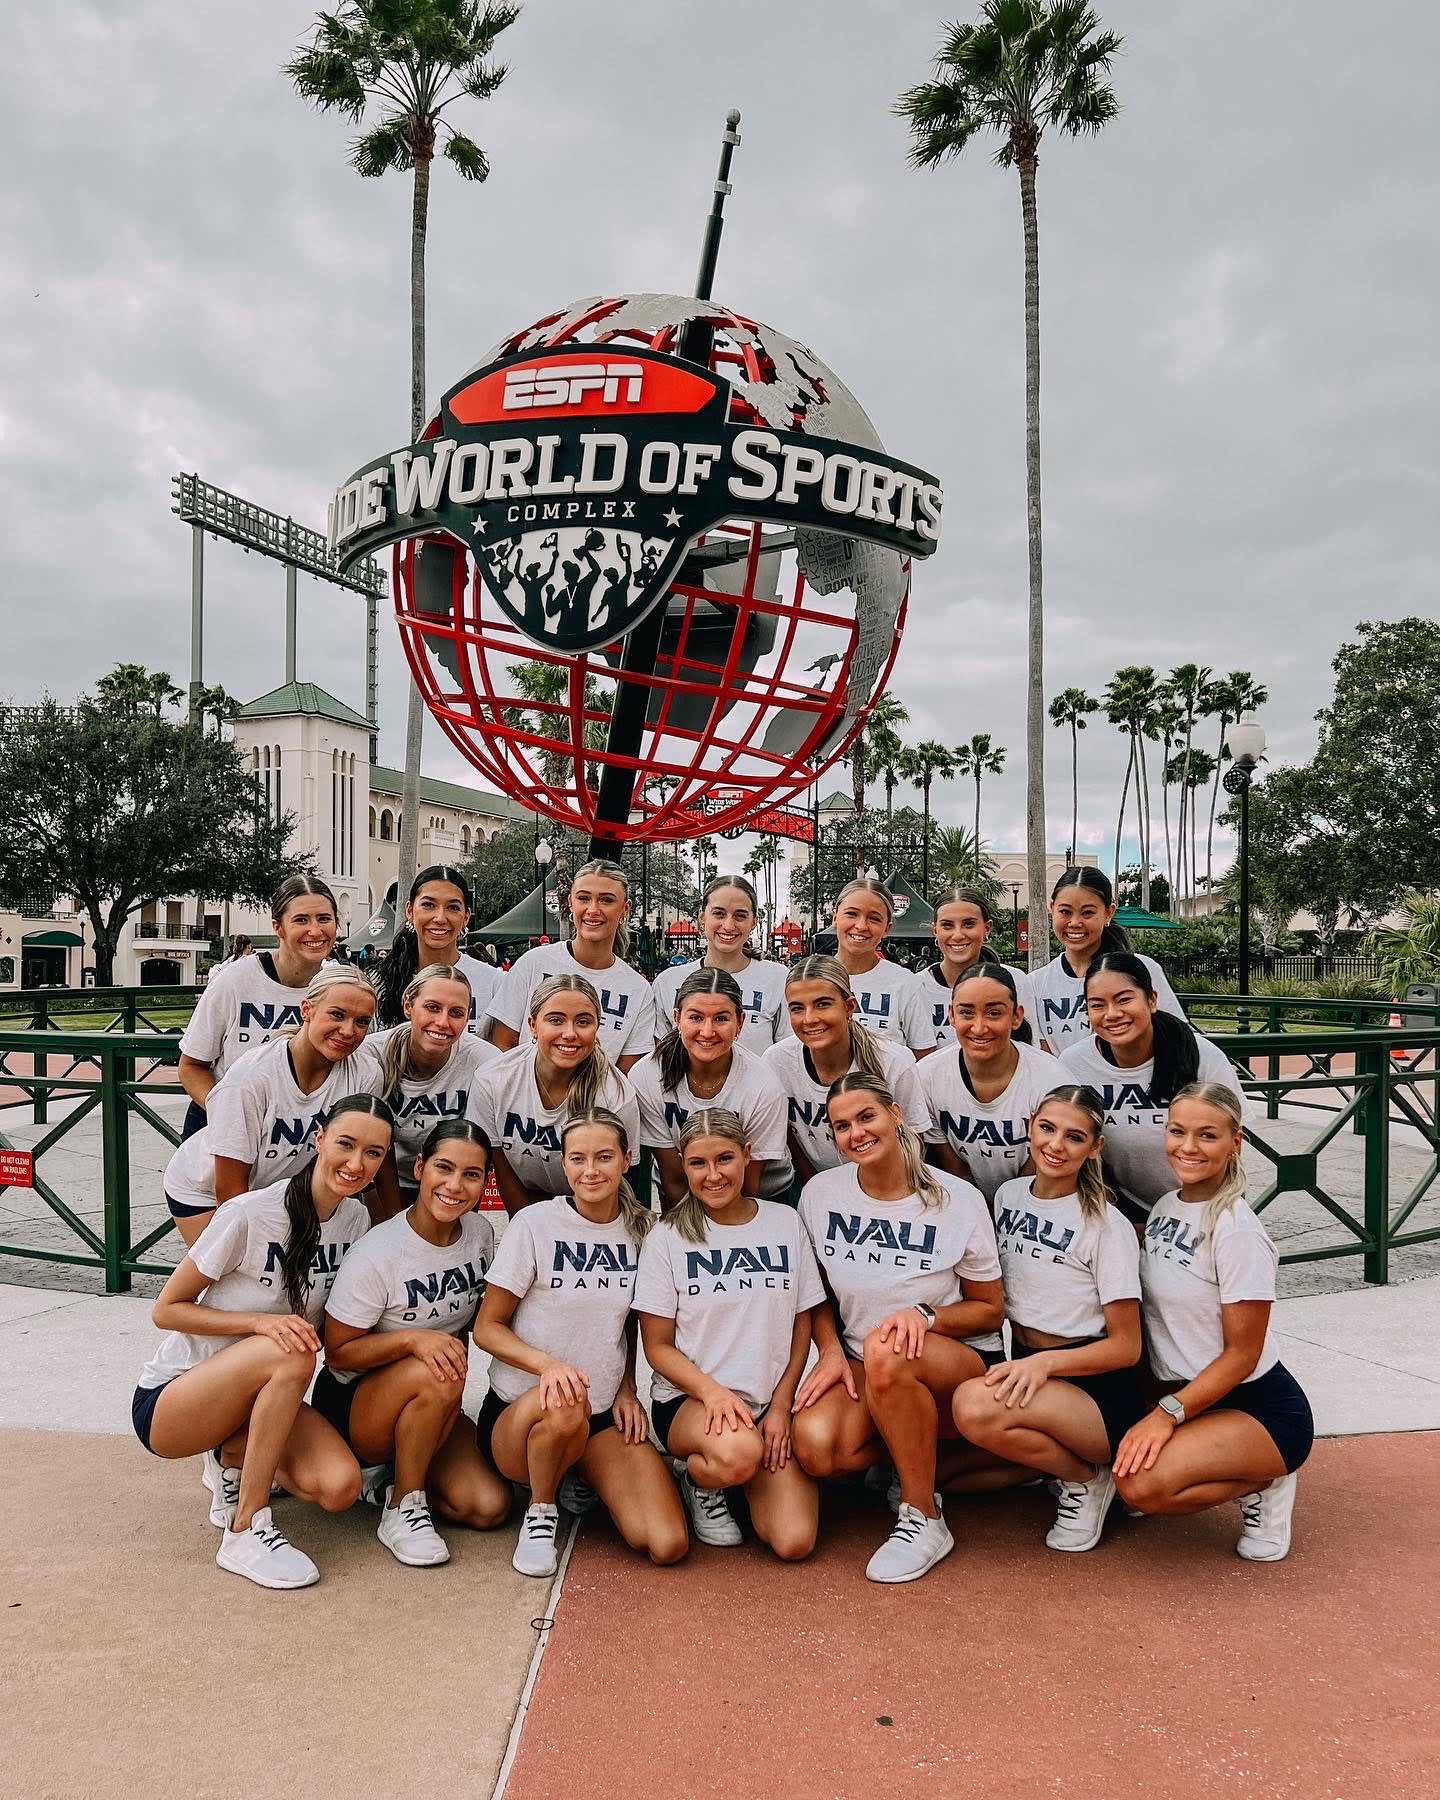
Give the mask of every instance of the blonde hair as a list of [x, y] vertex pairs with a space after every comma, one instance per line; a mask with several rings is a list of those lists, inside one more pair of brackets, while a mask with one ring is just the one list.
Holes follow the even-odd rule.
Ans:
[[[849, 975], [837, 958], [823, 954], [812, 954], [801, 959], [790, 968], [785, 981], [785, 988], [806, 981], [822, 981], [835, 988], [847, 1004], [854, 997]], [[885, 1072], [875, 1037], [852, 1015], [848, 1021], [850, 1059], [859, 1071], [882, 1083], [885, 1079]]]
[[[345, 965], [330, 965], [321, 968], [307, 986], [301, 1003], [312, 1008], [331, 989], [342, 986], [357, 988], [375, 1000], [375, 991], [368, 981], [356, 970]], [[280, 1039], [297, 1036], [304, 1028], [304, 1020], [301, 1025], [274, 1033], [274, 1037]]]
[[597, 1037], [590, 1054], [573, 1072], [564, 1105], [568, 1114], [576, 1114], [591, 1111], [600, 1103], [603, 1090], [615, 1072], [599, 1040], [598, 1029], [602, 1016], [600, 999], [594, 986], [582, 976], [563, 971], [547, 977], [539, 983], [531, 995], [527, 1015], [532, 1026], [546, 1002], [558, 992], [576, 992], [593, 1004], [597, 1022]]
[[[382, 1091], [391, 1102], [398, 1096], [403, 1079], [419, 1074], [412, 1066], [413, 1027], [410, 1019], [393, 1029], [384, 1044], [381, 1067]], [[401, 998], [402, 1009], [415, 999], [427, 983], [433, 980], [447, 980], [464, 985], [468, 995], [471, 991], [468, 979], [457, 966], [441, 964], [429, 966], [417, 972], [403, 990]]]
[[833, 904], [832, 916], [849, 896], [857, 892], [865, 892], [879, 898], [886, 908], [889, 922], [893, 922], [895, 914], [895, 897], [891, 889], [877, 877], [861, 876], [852, 880], [841, 889]]
[[[1202, 1231], [1206, 1238], [1211, 1237], [1220, 1218], [1240, 1200], [1247, 1198], [1247, 1182], [1240, 1154], [1236, 1152], [1228, 1159], [1219, 1190], [1206, 1204], [1202, 1217]], [[1171, 1108], [1182, 1101], [1193, 1101], [1223, 1113], [1237, 1132], [1243, 1128], [1243, 1105], [1230, 1088], [1220, 1083], [1196, 1081], [1182, 1088], [1169, 1103]]]
[[[609, 1130], [615, 1135], [622, 1153], [629, 1158], [631, 1151], [627, 1130], [619, 1115], [607, 1108], [597, 1106], [568, 1116], [560, 1133], [562, 1149], [570, 1134], [579, 1127], [601, 1127]], [[638, 1199], [628, 1179], [622, 1175], [617, 1192], [621, 1223], [627, 1234], [638, 1246], [654, 1222], [654, 1216]]]
[[[572, 893], [576, 882], [587, 876], [598, 876], [617, 881], [625, 894], [628, 902], [630, 890], [629, 878], [621, 863], [604, 858], [593, 858], [574, 871], [567, 894]], [[627, 920], [623, 917], [616, 929], [614, 941], [614, 954], [623, 961], [627, 958], [630, 946], [630, 932]], [[573, 911], [572, 907], [571, 920], [571, 938], [575, 936]]]
[[[1083, 1219], [1098, 1222], [1104, 1219], [1114, 1196], [1105, 1179], [1102, 1165], [1098, 1157], [1088, 1156], [1076, 1176], [1076, 1196]], [[1083, 1113], [1090, 1124], [1093, 1138], [1098, 1143], [1103, 1136], [1106, 1119], [1104, 1102], [1099, 1094], [1089, 1085], [1073, 1084], [1059, 1087], [1046, 1094], [1035, 1110], [1031, 1123], [1052, 1102], [1068, 1105]]]
[[[925, 1208], [941, 1204], [948, 1198], [946, 1189], [925, 1163], [923, 1147], [920, 1139], [902, 1115], [897, 1118], [897, 1139], [907, 1180]], [[884, 1080], [855, 1070], [841, 1077], [829, 1087], [826, 1098], [827, 1118], [830, 1103], [838, 1096], [853, 1092], [869, 1093], [890, 1109], [898, 1107], [895, 1096]]]
[[[749, 1142], [745, 1128], [738, 1114], [727, 1108], [711, 1107], [696, 1110], [689, 1115], [680, 1133], [679, 1149], [682, 1156], [690, 1144], [699, 1137], [716, 1136], [730, 1140], [743, 1150]], [[687, 1181], [686, 1193], [680, 1202], [665, 1215], [665, 1220], [683, 1240], [697, 1244], [707, 1242], [707, 1216], [703, 1204], [690, 1189]]]

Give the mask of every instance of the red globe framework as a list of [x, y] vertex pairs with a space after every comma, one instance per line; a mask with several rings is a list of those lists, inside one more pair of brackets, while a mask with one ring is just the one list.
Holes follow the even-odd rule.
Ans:
[[[659, 653], [650, 668], [623, 668], [620, 644], [581, 654], [542, 647], [497, 607], [469, 554], [447, 536], [413, 537], [395, 546], [393, 592], [402, 643], [424, 702], [457, 750], [502, 792], [558, 823], [615, 841], [673, 841], [741, 827], [758, 812], [791, 801], [845, 755], [891, 675], [908, 602], [911, 562], [898, 551], [831, 532], [797, 531], [737, 518], [696, 539], [667, 596]], [[848, 390], [804, 345], [710, 300], [640, 294], [581, 301], [506, 339], [475, 366], [518, 353], [574, 346], [635, 344], [671, 354], [689, 320], [709, 327], [709, 368], [730, 383], [729, 420], [774, 431], [832, 436], [880, 449], [875, 429]], [[643, 688], [645, 722], [638, 750], [627, 755], [607, 745], [610, 715], [623, 687]], [[629, 818], [608, 821], [596, 810], [603, 773], [612, 764], [635, 772]]]

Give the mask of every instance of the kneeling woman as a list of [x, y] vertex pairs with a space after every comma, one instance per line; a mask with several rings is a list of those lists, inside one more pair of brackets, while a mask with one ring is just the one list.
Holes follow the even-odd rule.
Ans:
[[359, 1196], [390, 1150], [392, 1125], [388, 1108], [371, 1094], [338, 1099], [319, 1125], [313, 1162], [289, 1180], [230, 1199], [169, 1278], [152, 1312], [155, 1324], [169, 1333], [141, 1375], [132, 1406], [133, 1425], [144, 1447], [167, 1459], [203, 1455], [203, 1477], [212, 1494], [211, 1521], [225, 1528], [216, 1560], [219, 1566], [268, 1588], [306, 1587], [320, 1578], [314, 1562], [289, 1543], [271, 1519], [270, 1495], [277, 1476], [288, 1493], [333, 1511], [345, 1511], [360, 1494], [360, 1465], [334, 1429], [304, 1402], [320, 1346], [317, 1331], [339, 1263], [370, 1222]]
[[431, 1508], [458, 1524], [484, 1530], [501, 1522], [509, 1509], [510, 1489], [480, 1455], [460, 1411], [468, 1366], [466, 1344], [494, 1251], [494, 1228], [476, 1209], [483, 1196], [489, 1165], [489, 1141], [467, 1120], [446, 1120], [429, 1132], [414, 1163], [415, 1196], [408, 1210], [372, 1230], [344, 1260], [325, 1310], [325, 1365], [317, 1378], [312, 1402], [366, 1466], [393, 1465], [393, 1481], [386, 1489], [377, 1536], [401, 1563], [429, 1567], [449, 1561], [449, 1549], [432, 1524]]
[[[634, 1381], [634, 1332], [630, 1319], [640, 1247], [651, 1220], [624, 1178], [630, 1164], [630, 1138], [618, 1115], [598, 1108], [568, 1120], [561, 1136], [566, 1175], [574, 1197], [559, 1195], [520, 1211], [507, 1227], [474, 1332], [476, 1344], [491, 1354], [491, 1386], [479, 1418], [476, 1435], [503, 1474], [529, 1487], [531, 1496], [512, 1563], [518, 1572], [540, 1577], [555, 1573], [559, 1499], [569, 1471], [593, 1487], [628, 1543], [661, 1565], [678, 1561], [688, 1547], [684, 1518], [673, 1484], [649, 1440], [648, 1423]], [[567, 1510], [584, 1510], [587, 1504], [573, 1476], [565, 1496]]]
[[813, 1550], [819, 1517], [816, 1488], [791, 1454], [791, 1411], [811, 1342], [812, 1310], [823, 1302], [824, 1291], [804, 1229], [792, 1208], [744, 1193], [748, 1148], [740, 1118], [726, 1109], [703, 1109], [691, 1114], [680, 1139], [687, 1195], [647, 1237], [634, 1295], [647, 1359], [653, 1368], [652, 1416], [657, 1438], [672, 1457], [685, 1462], [680, 1484], [697, 1538], [706, 1544], [730, 1546], [742, 1540], [725, 1498], [726, 1488], [744, 1488], [755, 1533], [783, 1560], [800, 1560]]
[[828, 1101], [830, 1127], [846, 1165], [814, 1176], [801, 1194], [800, 1211], [838, 1309], [842, 1338], [828, 1309], [817, 1310], [814, 1335], [820, 1358], [798, 1391], [794, 1432], [801, 1465], [819, 1477], [893, 1462], [899, 1479], [899, 1512], [893, 1535], [870, 1560], [865, 1573], [876, 1582], [905, 1582], [921, 1577], [954, 1547], [942, 1513], [936, 1478], [939, 1439], [958, 1437], [950, 1409], [955, 1389], [1001, 1358], [1003, 1295], [994, 1231], [981, 1193], [967, 1181], [925, 1166], [921, 1145], [888, 1088], [868, 1075], [851, 1073], [833, 1084]]
[[1306, 1396], [1281, 1362], [1270, 1323], [1278, 1258], [1273, 1243], [1245, 1199], [1240, 1105], [1227, 1085], [1195, 1084], [1177, 1095], [1169, 1110], [1166, 1147], [1180, 1187], [1153, 1206], [1141, 1248], [1143, 1310], [1152, 1369], [1169, 1392], [1121, 1441], [1114, 1463], [1115, 1483], [1126, 1502], [1144, 1513], [1187, 1514], [1239, 1499], [1243, 1524], [1236, 1551], [1248, 1561], [1279, 1561], [1288, 1554], [1297, 1472], [1313, 1443], [1313, 1420]]
[[1085, 1552], [1098, 1544], [1115, 1491], [1110, 1465], [1121, 1438], [1147, 1410], [1135, 1371], [1141, 1352], [1139, 1254], [1134, 1230], [1112, 1202], [1100, 1168], [1105, 1112], [1099, 1096], [1086, 1087], [1065, 1086], [1046, 1096], [1030, 1121], [1030, 1144], [1036, 1175], [1003, 1183], [994, 1197], [997, 1237], [1012, 1341], [1012, 1359], [957, 1390], [952, 1409], [963, 1437], [1012, 1463], [1059, 1479], [1059, 1509], [1046, 1544], [1059, 1551]]

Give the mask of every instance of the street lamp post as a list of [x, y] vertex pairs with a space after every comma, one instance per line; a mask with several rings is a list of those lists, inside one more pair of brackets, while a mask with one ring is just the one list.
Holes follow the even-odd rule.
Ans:
[[537, 840], [534, 850], [534, 858], [539, 868], [541, 900], [540, 917], [540, 937], [548, 937], [547, 876], [554, 852], [548, 839], [542, 837]]
[[1018, 897], [1021, 884], [1012, 880], [1009, 884], [1012, 894], [1012, 946], [1018, 960], [1019, 950], [1019, 920]]
[[[1250, 993], [1250, 907], [1249, 884], [1249, 793], [1254, 773], [1265, 752], [1266, 736], [1253, 711], [1245, 711], [1230, 732], [1228, 740], [1233, 762], [1224, 779], [1225, 790], [1239, 798], [1238, 871], [1239, 943], [1238, 991], [1243, 1000]], [[1237, 1032], [1249, 1032], [1250, 1009], [1242, 1005], [1237, 1010]]]

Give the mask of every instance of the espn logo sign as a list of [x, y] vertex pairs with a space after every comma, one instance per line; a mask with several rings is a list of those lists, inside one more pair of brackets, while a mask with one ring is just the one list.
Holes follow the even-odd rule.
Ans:
[[578, 362], [562, 367], [518, 367], [506, 371], [502, 404], [504, 411], [573, 408], [588, 411], [623, 403], [636, 407], [640, 402], [645, 371], [644, 365], [634, 361]]

